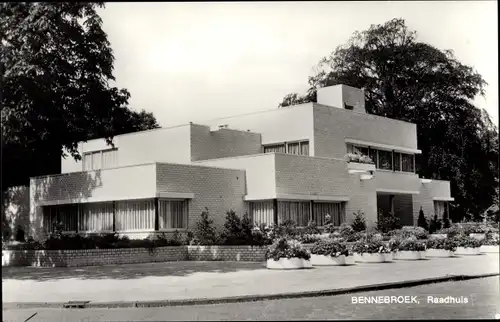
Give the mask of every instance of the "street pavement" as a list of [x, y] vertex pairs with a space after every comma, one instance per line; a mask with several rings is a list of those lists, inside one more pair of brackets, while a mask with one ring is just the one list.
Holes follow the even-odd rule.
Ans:
[[335, 267], [317, 267], [312, 269], [284, 271], [267, 270], [264, 263], [236, 262], [174, 262], [75, 268], [38, 268], [22, 267], [2, 268], [2, 304], [16, 302], [53, 302], [64, 303], [71, 300], [87, 300], [93, 303], [129, 301], [187, 300], [192, 299], [215, 299], [225, 297], [277, 294], [328, 290], [439, 277], [450, 275], [473, 275], [499, 273], [499, 254], [488, 254], [484, 255], [409, 261], [395, 261], [391, 263], [365, 264], [359, 263], [353, 266]]
[[[233, 303], [206, 305], [152, 308], [94, 309], [15, 309], [3, 311], [3, 321], [24, 321], [32, 316], [29, 322], [54, 321], [140, 321], [239, 320], [322, 320], [339, 319], [343, 320], [354, 319], [481, 319], [494, 319], [496, 314], [500, 314], [500, 286], [498, 276], [464, 281], [438, 283], [415, 287], [333, 296], [293, 299], [288, 299], [239, 303]], [[419, 303], [405, 304], [353, 304], [352, 296], [360, 297], [389, 296], [415, 296]], [[467, 298], [469, 303], [455, 304], [434, 304], [427, 301], [429, 296], [434, 298], [441, 297]]]

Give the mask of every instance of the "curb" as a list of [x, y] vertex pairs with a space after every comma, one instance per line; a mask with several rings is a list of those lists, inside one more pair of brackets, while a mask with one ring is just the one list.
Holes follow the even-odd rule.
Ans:
[[[440, 277], [429, 278], [414, 280], [366, 285], [353, 287], [327, 290], [272, 294], [236, 296], [210, 299], [206, 298], [192, 299], [168, 300], [146, 301], [112, 302], [104, 302], [86, 303], [80, 308], [123, 308], [185, 306], [229, 303], [248, 302], [268, 300], [288, 299], [308, 297], [333, 296], [354, 293], [411, 287], [435, 283], [454, 281], [461, 281], [496, 276], [500, 276], [500, 273], [488, 273], [490, 274], [470, 275], [448, 275]], [[3, 310], [11, 309], [30, 308], [62, 308], [68, 303], [58, 303], [54, 302], [50, 303], [36, 302], [17, 303], [13, 302], [9, 303], [3, 303]]]

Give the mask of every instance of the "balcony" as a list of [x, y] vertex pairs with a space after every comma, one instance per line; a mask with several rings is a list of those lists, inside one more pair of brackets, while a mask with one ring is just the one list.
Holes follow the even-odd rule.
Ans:
[[375, 172], [376, 168], [374, 163], [368, 156], [350, 153], [345, 156], [347, 164], [348, 174], [364, 174], [368, 173], [372, 174]]

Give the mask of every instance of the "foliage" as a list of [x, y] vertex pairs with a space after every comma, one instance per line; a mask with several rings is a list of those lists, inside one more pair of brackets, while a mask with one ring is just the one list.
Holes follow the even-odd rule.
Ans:
[[308, 260], [310, 259], [310, 254], [298, 241], [293, 239], [289, 239], [282, 237], [273, 242], [273, 244], [269, 246], [266, 252], [266, 259], [273, 259], [276, 261], [283, 257], [288, 259], [293, 258], [298, 258]]
[[421, 227], [406, 226], [399, 230], [396, 230], [397, 234], [401, 236], [403, 238], [408, 238], [414, 236], [418, 239], [425, 239], [428, 237], [428, 233], [425, 229]]
[[386, 213], [381, 213], [378, 220], [377, 225], [377, 229], [381, 232], [385, 233], [391, 231], [391, 230], [395, 230], [401, 227], [400, 222], [400, 220], [398, 216], [390, 212]]
[[200, 216], [202, 218], [197, 222], [194, 234], [194, 242], [203, 245], [214, 245], [218, 243], [219, 237], [214, 226], [212, 219], [209, 219], [209, 213], [208, 208], [205, 208], [205, 211], [202, 212]]
[[355, 253], [361, 254], [364, 253], [374, 254], [375, 253], [389, 253], [390, 249], [386, 247], [384, 243], [382, 241], [374, 239], [363, 239], [358, 241], [353, 245], [352, 250]]
[[457, 247], [471, 248], [475, 248], [480, 247], [483, 243], [483, 242], [477, 239], [461, 234], [463, 235], [458, 235], [452, 238], [457, 243]]
[[364, 213], [360, 211], [357, 211], [359, 212], [352, 214], [354, 215], [352, 225], [351, 225], [353, 230], [356, 232], [358, 232], [366, 230], [366, 221], [364, 217]]
[[498, 128], [491, 120], [487, 112], [474, 107], [474, 99], [479, 95], [484, 95], [486, 82], [472, 67], [464, 65], [456, 58], [451, 50], [441, 50], [431, 45], [418, 41], [416, 32], [409, 29], [404, 20], [396, 18], [379, 25], [373, 25], [367, 30], [354, 33], [351, 39], [337, 48], [328, 56], [319, 61], [315, 74], [308, 78], [310, 87], [306, 95], [288, 94], [279, 106], [316, 101], [317, 88], [341, 84], [363, 89], [365, 93], [366, 109], [368, 113], [415, 123], [418, 129], [417, 138], [422, 153], [417, 160], [417, 172], [421, 177], [451, 180], [451, 191], [455, 201], [450, 215], [454, 222], [473, 214], [480, 214], [492, 204], [497, 197], [498, 177]]
[[224, 231], [221, 236], [222, 243], [226, 245], [262, 245], [270, 243], [270, 239], [259, 229], [252, 224], [251, 220], [248, 215], [249, 214], [245, 214], [241, 220], [234, 211], [231, 210], [226, 213], [226, 221], [224, 225]]
[[342, 256], [340, 255], [348, 256], [349, 254], [346, 244], [341, 242], [330, 239], [324, 239], [319, 241], [314, 244], [311, 250], [311, 254], [328, 256], [335, 257]]
[[449, 219], [447, 208], [445, 206], [443, 214], [443, 228], [449, 228], [451, 225], [451, 223]]
[[315, 221], [311, 220], [308, 223], [308, 224], [305, 231], [306, 234], [318, 234], [320, 233], [320, 229], [317, 227], [317, 223]]
[[417, 238], [415, 236], [411, 236], [407, 238], [395, 238], [390, 240], [389, 243], [389, 248], [393, 251], [424, 251], [425, 249], [425, 244], [422, 242], [418, 242]]
[[441, 249], [449, 251], [455, 251], [457, 247], [457, 243], [454, 239], [450, 238], [440, 238], [436, 239], [431, 239], [426, 242], [426, 248], [429, 249]]
[[424, 228], [426, 230], [428, 230], [429, 229], [427, 220], [424, 214], [422, 207], [421, 206], [419, 213], [418, 222], [418, 226]]
[[114, 56], [96, 9], [104, 7], [103, 2], [65, 2], [61, 3], [39, 2], [7, 2], [0, 4], [0, 65], [2, 136], [3, 161], [2, 165], [3, 187], [29, 184], [29, 177], [60, 172], [61, 157], [68, 151], [70, 156], [81, 159], [76, 142], [103, 137], [110, 142], [114, 135], [159, 127], [153, 115], [144, 111], [136, 112], [127, 107], [130, 94], [124, 89], [120, 89], [111, 85], [115, 79], [113, 75]]
[[440, 219], [439, 220], [436, 214], [435, 214], [429, 225], [429, 233], [434, 233], [440, 230], [442, 226], [442, 223]]
[[373, 160], [368, 156], [359, 154], [357, 153], [347, 153], [345, 157], [346, 162], [353, 162], [367, 164], [374, 164]]
[[352, 227], [348, 224], [343, 222], [339, 228], [340, 237], [347, 241], [352, 241], [356, 233]]
[[327, 233], [332, 233], [335, 231], [335, 227], [333, 222], [332, 219], [331, 215], [327, 214], [325, 215], [324, 230]]
[[297, 236], [297, 240], [304, 244], [312, 244], [325, 239], [326, 238], [321, 237], [321, 235], [317, 234], [304, 234]]
[[500, 235], [496, 234], [495, 235], [490, 233], [488, 234], [487, 234], [485, 239], [483, 241], [483, 245], [489, 245], [498, 246], [499, 244], [499, 236]]

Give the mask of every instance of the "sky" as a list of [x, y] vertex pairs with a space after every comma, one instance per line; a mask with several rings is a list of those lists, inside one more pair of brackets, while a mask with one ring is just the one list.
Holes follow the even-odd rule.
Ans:
[[128, 89], [131, 94], [130, 105], [133, 109], [153, 112], [161, 126], [171, 126], [276, 108], [286, 94], [293, 92], [304, 94], [308, 88], [308, 77], [314, 74], [314, 67], [322, 57], [329, 55], [337, 46], [345, 44], [355, 31], [367, 30], [372, 24], [382, 24], [393, 18], [403, 18], [410, 29], [417, 31], [419, 41], [428, 43], [442, 50], [452, 49], [459, 61], [474, 68], [487, 81], [486, 95], [475, 100], [477, 106], [488, 111], [494, 123], [498, 125], [498, 56], [497, 1], [416, 1], [340, 2], [176, 2], [109, 3], [99, 13], [103, 20], [103, 27], [114, 50], [116, 86]]

